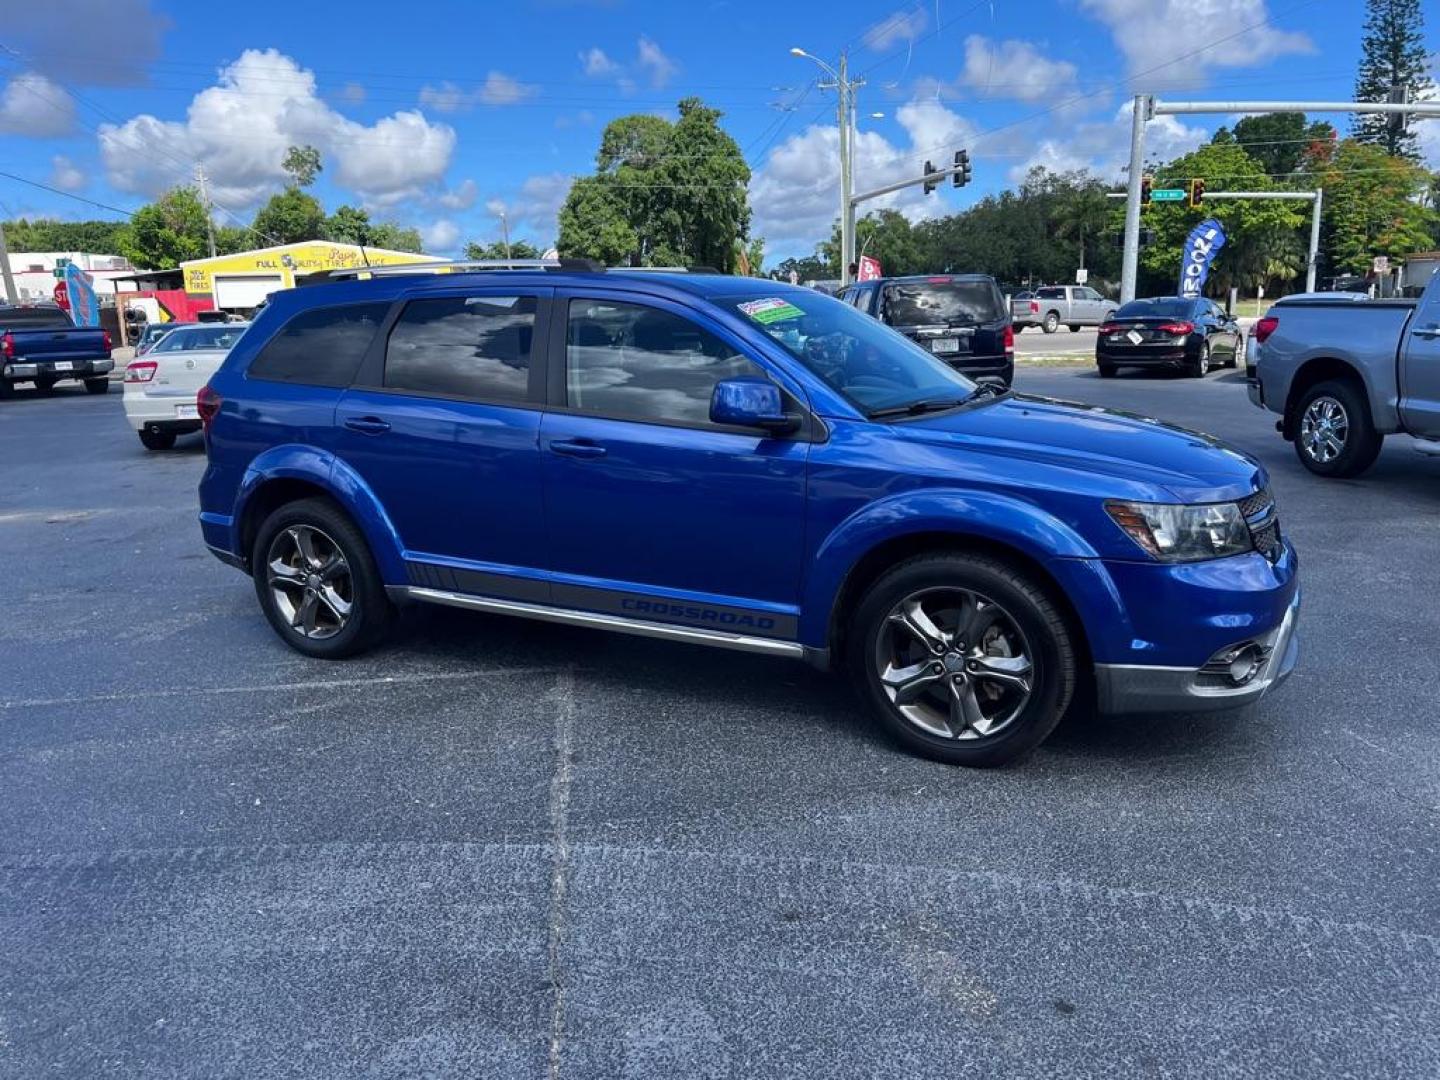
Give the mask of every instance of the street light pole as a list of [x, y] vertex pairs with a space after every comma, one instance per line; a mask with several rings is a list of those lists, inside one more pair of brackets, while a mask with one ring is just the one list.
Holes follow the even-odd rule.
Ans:
[[840, 181], [840, 276], [842, 284], [850, 284], [850, 266], [854, 261], [854, 204], [852, 199], [853, 171], [854, 90], [865, 83], [863, 78], [853, 81], [848, 79], [848, 54], [842, 52], [838, 62], [838, 71], [824, 61], [800, 48], [794, 46], [790, 51], [792, 55], [809, 59], [818, 65], [833, 81], [829, 84], [820, 84], [822, 88], [834, 87], [837, 92], [837, 115]]

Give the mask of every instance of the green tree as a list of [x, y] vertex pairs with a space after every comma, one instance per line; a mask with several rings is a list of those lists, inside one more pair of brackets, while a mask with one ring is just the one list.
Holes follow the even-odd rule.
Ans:
[[296, 187], [290, 186], [270, 198], [255, 216], [253, 227], [264, 239], [264, 243], [272, 245], [286, 244], [319, 239], [325, 235], [326, 216], [323, 208], [317, 199]]
[[464, 257], [469, 260], [500, 260], [513, 259], [518, 260], [539, 259], [542, 253], [536, 246], [524, 240], [512, 240], [508, 246], [502, 241], [496, 241], [489, 244], [482, 244], [475, 242], [467, 243], [464, 250]]
[[[746, 244], [737, 241], [737, 247], [741, 250], [737, 256], [737, 269], [741, 272], [757, 277], [763, 276], [763, 265], [766, 242], [763, 237], [754, 237]], [[738, 257], [743, 254], [743, 258]]]
[[1106, 197], [1104, 186], [1097, 183], [1073, 184], [1057, 199], [1052, 218], [1054, 235], [1058, 238], [1068, 240], [1075, 244], [1079, 268], [1085, 268], [1087, 246], [1094, 246], [1111, 222], [1113, 210]]
[[1422, 204], [1422, 198], [1433, 179], [1426, 170], [1401, 157], [1389, 156], [1381, 146], [1366, 144], [1354, 139], [1340, 143], [1332, 160], [1317, 170], [1315, 175], [1325, 192], [1322, 227], [1323, 246], [1334, 270], [1367, 273], [1375, 255], [1402, 257], [1431, 245], [1438, 211]]
[[1235, 142], [1259, 163], [1266, 174], [1277, 177], [1297, 171], [1309, 156], [1328, 147], [1337, 135], [1333, 126], [1324, 121], [1308, 122], [1303, 113], [1272, 113], [1244, 117], [1232, 129], [1221, 127], [1211, 141], [1217, 143]]
[[597, 154], [595, 175], [576, 180], [561, 211], [559, 249], [564, 254], [634, 265], [702, 264], [730, 273], [737, 263], [737, 241], [747, 241], [750, 219], [747, 193], [750, 171], [736, 142], [719, 127], [720, 112], [705, 106], [698, 98], [687, 98], [678, 103], [679, 118], [673, 123], [649, 114], [621, 117], [605, 127]]
[[825, 280], [839, 278], [838, 269], [825, 262], [818, 254], [800, 258], [790, 257], [780, 262], [771, 275], [780, 280], [789, 280], [792, 270], [798, 283], [815, 280]]
[[374, 230], [367, 211], [347, 205], [342, 205], [326, 218], [323, 227], [323, 238], [336, 242], [370, 246], [374, 244], [373, 235]]
[[146, 205], [132, 215], [127, 235], [122, 233], [120, 254], [130, 259], [136, 267], [148, 269], [168, 269], [177, 267], [181, 261], [196, 259], [208, 254], [206, 212], [195, 187], [179, 186], [170, 190], [154, 203]]
[[[1368, 0], [1361, 59], [1355, 87], [1355, 101], [1385, 102], [1394, 86], [1407, 87], [1411, 101], [1425, 97], [1434, 87], [1428, 73], [1428, 58], [1424, 43], [1423, 18], [1420, 0]], [[1419, 161], [1418, 138], [1414, 130], [1415, 118], [1407, 118], [1405, 124], [1382, 113], [1356, 116], [1352, 130], [1355, 139], [1383, 147], [1388, 154]]]
[[[1269, 257], [1307, 222], [1301, 204], [1277, 200], [1250, 201], [1220, 201], [1191, 210], [1182, 203], [1153, 203], [1144, 211], [1144, 225], [1155, 232], [1155, 241], [1140, 254], [1143, 292], [1166, 295], [1177, 291], [1183, 244], [1190, 230], [1203, 219], [1214, 218], [1225, 227], [1228, 240], [1213, 264], [1209, 280], [1209, 292], [1219, 296], [1233, 286], [1251, 288], [1264, 282], [1272, 261]], [[1157, 186], [1179, 185], [1191, 178], [1205, 178], [1208, 192], [1232, 190], [1272, 191], [1276, 186], [1265, 174], [1263, 166], [1234, 142], [1212, 143], [1156, 168]]]
[[390, 250], [419, 254], [424, 253], [424, 244], [418, 229], [391, 222], [380, 222], [372, 227], [369, 245]]
[[[856, 222], [855, 248], [857, 257], [863, 253], [880, 261], [883, 274], [890, 276], [919, 273], [934, 268], [925, 265], [921, 245], [908, 219], [895, 209], [882, 209], [868, 214]], [[830, 240], [821, 246], [820, 252], [827, 263], [838, 267], [840, 243], [838, 220], [834, 223]]]
[[129, 227], [125, 222], [99, 220], [68, 222], [51, 219], [16, 219], [4, 223], [8, 246], [12, 252], [61, 251], [75, 251], [99, 254], [121, 254], [121, 245], [128, 241]]
[[306, 187], [311, 185], [323, 168], [319, 151], [313, 145], [289, 146], [282, 162], [282, 169], [291, 176], [291, 186]]

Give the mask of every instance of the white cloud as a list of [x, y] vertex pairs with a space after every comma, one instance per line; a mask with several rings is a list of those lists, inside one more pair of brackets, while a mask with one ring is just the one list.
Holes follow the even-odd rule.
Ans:
[[653, 88], [660, 88], [667, 84], [678, 70], [678, 65], [662, 51], [659, 45], [646, 36], [640, 36], [637, 45], [637, 67], [648, 74], [650, 83]]
[[557, 235], [557, 219], [559, 211], [569, 193], [573, 177], [563, 173], [534, 174], [526, 179], [513, 199], [491, 198], [486, 201], [485, 210], [493, 217], [498, 217], [503, 213], [507, 217], [512, 237], [516, 237], [522, 231], [528, 231], [536, 238], [542, 248], [548, 245]]
[[25, 72], [11, 78], [0, 93], [0, 134], [40, 137], [53, 137], [68, 134], [73, 128], [75, 120], [75, 102], [64, 88], [36, 72]]
[[72, 192], [80, 190], [86, 186], [87, 180], [85, 174], [67, 157], [63, 155], [57, 155], [52, 158], [51, 184], [62, 190]]
[[[1008, 175], [1012, 182], [1019, 182], [1032, 167], [1042, 166], [1052, 171], [1087, 169], [1106, 179], [1120, 179], [1128, 166], [1133, 102], [1127, 101], [1120, 106], [1111, 119], [1071, 125], [1062, 132], [1036, 141], [1027, 134], [1011, 135], [1005, 144], [988, 140], [981, 146], [1000, 153], [1009, 145], [1026, 151], [1019, 163], [1010, 168]], [[1145, 154], [1147, 159], [1168, 160], [1192, 151], [1210, 139], [1209, 131], [1197, 126], [1188, 126], [1172, 115], [1161, 115], [1146, 124]]]
[[118, 190], [152, 196], [189, 177], [191, 162], [203, 163], [219, 206], [247, 209], [281, 186], [287, 178], [280, 164], [289, 145], [312, 145], [322, 151], [328, 175], [373, 207], [390, 206], [438, 186], [453, 156], [457, 134], [446, 124], [432, 124], [418, 111], [399, 111], [368, 126], [348, 119], [319, 98], [314, 75], [274, 49], [248, 51], [220, 72], [218, 83], [194, 96], [183, 120], [163, 120], [145, 113], [119, 125], [105, 124], [99, 129], [100, 156], [110, 183]]
[[1270, 22], [1267, 0], [1080, 0], [1080, 6], [1107, 26], [1128, 63], [1130, 76], [1137, 77], [1136, 90], [1196, 88], [1205, 84], [1209, 67], [1253, 67], [1287, 54], [1315, 52], [1313, 41], [1305, 33], [1280, 30]]
[[614, 74], [619, 71], [619, 65], [614, 61], [599, 47], [593, 47], [580, 53], [579, 57], [585, 75], [592, 77], [602, 77]]
[[918, 6], [912, 9], [898, 11], [868, 29], [862, 36], [863, 43], [872, 50], [878, 52], [887, 51], [898, 43], [912, 44], [928, 27], [929, 21], [927, 9]]
[[456, 210], [462, 210], [467, 209], [474, 204], [478, 195], [478, 188], [476, 183], [473, 179], [467, 178], [458, 186], [442, 193], [437, 198], [438, 203], [447, 209]]
[[469, 110], [477, 104], [494, 105], [506, 105], [515, 104], [534, 96], [538, 91], [537, 87], [524, 83], [501, 72], [492, 70], [482, 85], [471, 91], [466, 91], [453, 82], [445, 81], [438, 86], [424, 85], [420, 91], [419, 102], [442, 113], [454, 113]]
[[[775, 148], [752, 179], [749, 196], [755, 213], [754, 231], [778, 247], [791, 243], [811, 245], [829, 237], [838, 212], [838, 130], [833, 126], [814, 125]], [[974, 143], [975, 129], [971, 123], [932, 98], [906, 103], [895, 114], [906, 134], [909, 145], [899, 147], [877, 132], [859, 132], [855, 146], [855, 190], [862, 191], [919, 174], [927, 156], [937, 163], [949, 160], [950, 151]], [[918, 185], [863, 203], [859, 213], [893, 207], [914, 221], [937, 216], [953, 209], [942, 199], [924, 195]]]
[[454, 221], [442, 218], [421, 229], [422, 241], [426, 251], [441, 254], [448, 254], [454, 251], [460, 237], [460, 228]]
[[1047, 59], [1029, 41], [1007, 40], [996, 43], [980, 35], [970, 35], [965, 42], [965, 64], [959, 80], [961, 84], [990, 96], [1033, 102], [1051, 99], [1074, 90], [1077, 74], [1077, 65], [1064, 61]]

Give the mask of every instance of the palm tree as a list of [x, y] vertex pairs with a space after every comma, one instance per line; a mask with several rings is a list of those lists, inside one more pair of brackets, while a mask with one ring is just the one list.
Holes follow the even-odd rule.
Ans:
[[1082, 187], [1076, 187], [1060, 195], [1052, 224], [1056, 236], [1065, 239], [1075, 238], [1078, 242], [1079, 254], [1079, 268], [1084, 269], [1086, 238], [1098, 236], [1109, 224], [1110, 208], [1103, 188], [1095, 184], [1089, 184]]

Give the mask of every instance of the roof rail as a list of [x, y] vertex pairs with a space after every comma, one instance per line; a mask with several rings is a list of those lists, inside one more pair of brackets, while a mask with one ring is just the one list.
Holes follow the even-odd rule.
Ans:
[[612, 269], [630, 272], [663, 273], [682, 273], [719, 275], [723, 272], [713, 267], [702, 266], [650, 266], [616, 267]]
[[604, 272], [604, 265], [593, 260], [561, 258], [555, 259], [465, 260], [435, 260], [422, 262], [385, 264], [344, 268], [321, 271], [297, 278], [296, 285], [310, 285], [345, 279], [369, 279], [379, 277], [421, 274], [460, 273], [515, 270], [560, 270], [582, 272]]

